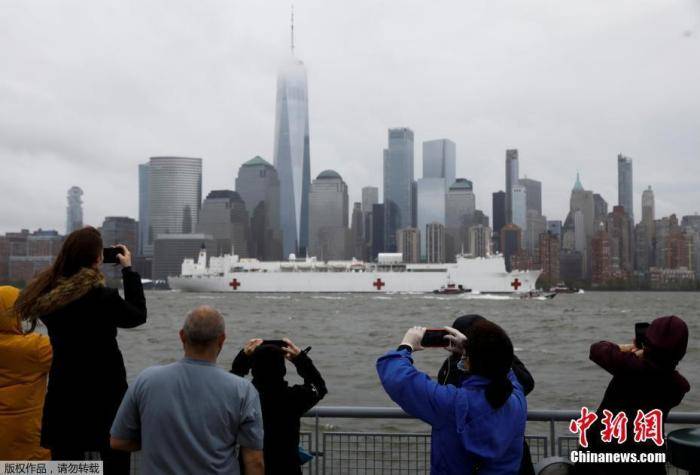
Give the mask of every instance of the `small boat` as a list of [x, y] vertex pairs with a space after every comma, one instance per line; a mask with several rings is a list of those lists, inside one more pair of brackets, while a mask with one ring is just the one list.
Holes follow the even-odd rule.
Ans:
[[519, 299], [536, 299], [541, 300], [552, 299], [556, 297], [557, 293], [553, 292], [546, 293], [541, 291], [530, 291], [519, 294]]
[[471, 293], [471, 289], [466, 289], [460, 284], [458, 285], [453, 283], [449, 283], [445, 286], [443, 286], [439, 289], [433, 290], [433, 294], [448, 295], [467, 293]]
[[562, 283], [560, 283], [555, 286], [551, 287], [549, 291], [554, 293], [557, 294], [568, 294], [579, 293], [579, 289], [571, 288]]

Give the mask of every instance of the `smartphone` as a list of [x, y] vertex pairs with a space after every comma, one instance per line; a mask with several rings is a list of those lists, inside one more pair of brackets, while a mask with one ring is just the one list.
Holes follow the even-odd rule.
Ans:
[[644, 346], [647, 345], [646, 332], [651, 323], [645, 322], [635, 323], [635, 346], [640, 349]]
[[289, 345], [283, 340], [263, 340], [263, 341], [261, 345], [270, 345], [279, 347], [281, 348], [286, 347]]
[[122, 247], [112, 247], [108, 248], [103, 248], [103, 263], [108, 264], [118, 264], [119, 262], [117, 255], [122, 254]]
[[447, 347], [450, 343], [448, 339], [444, 338], [446, 335], [450, 335], [448, 331], [444, 329], [426, 329], [421, 342], [421, 346], [428, 348], [431, 347]]

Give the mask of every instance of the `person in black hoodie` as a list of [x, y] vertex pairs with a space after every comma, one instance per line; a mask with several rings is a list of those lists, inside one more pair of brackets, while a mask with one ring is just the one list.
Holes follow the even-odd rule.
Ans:
[[29, 331], [33, 331], [39, 319], [46, 325], [53, 350], [53, 358], [43, 413], [40, 445], [51, 450], [52, 460], [81, 460], [99, 458], [104, 461], [104, 474], [128, 474], [130, 469], [130, 453], [112, 450], [109, 444], [111, 426], [127, 387], [125, 365], [116, 340], [118, 328], [132, 328], [145, 323], [147, 317], [146, 304], [140, 276], [131, 269], [131, 257], [128, 249], [122, 245], [118, 258], [121, 264], [125, 298], [120, 297], [118, 290], [105, 287], [104, 278], [99, 269], [103, 256], [103, 242], [100, 234], [95, 228], [85, 227], [70, 234], [65, 240], [52, 266], [41, 273], [22, 291], [15, 305], [16, 311], [29, 326]]
[[[458, 367], [461, 359], [462, 355], [458, 353], [451, 353], [440, 368], [437, 379], [438, 383], [443, 385], [450, 384], [459, 387], [464, 380], [471, 375]], [[513, 358], [512, 369], [516, 377], [522, 386], [526, 397], [534, 388], [534, 379], [521, 360], [514, 353]], [[467, 337], [468, 342], [470, 331], [473, 325], [478, 322], [486, 320], [483, 316], [474, 314], [460, 316], [455, 320], [452, 326]], [[530, 449], [526, 441], [524, 441], [523, 456], [519, 473], [521, 475], [534, 475], [534, 468], [531, 457]]]
[[[634, 424], [638, 409], [645, 413], [658, 408], [663, 413], [661, 433], [665, 435], [665, 420], [670, 410], [680, 404], [684, 396], [690, 389], [689, 383], [675, 368], [685, 355], [688, 341], [688, 328], [683, 320], [675, 316], [656, 318], [647, 329], [644, 343], [618, 344], [606, 341], [595, 342], [590, 348], [590, 359], [612, 375], [612, 379], [608, 385], [597, 413], [598, 418], [587, 431], [589, 446], [586, 450], [595, 453], [617, 452], [632, 453], [661, 453], [666, 451], [665, 444], [659, 448], [653, 441], [638, 443], [634, 441]], [[602, 475], [613, 474], [666, 475], [665, 463], [597, 464], [578, 463], [576, 473]], [[616, 439], [607, 443], [601, 440], [603, 410], [611, 411], [614, 416], [623, 410], [627, 418], [627, 441], [619, 445]]]
[[[291, 340], [284, 338], [285, 346], [264, 344], [262, 339], [249, 340], [233, 361], [231, 372], [244, 378], [252, 368], [253, 384], [259, 393], [263, 417], [264, 439], [264, 461], [266, 475], [291, 474], [302, 474], [299, 453], [300, 417], [317, 404], [327, 393], [325, 382], [305, 351], [301, 351]], [[286, 374], [285, 359], [293, 363], [305, 383], [299, 385], [289, 386], [284, 378]]]

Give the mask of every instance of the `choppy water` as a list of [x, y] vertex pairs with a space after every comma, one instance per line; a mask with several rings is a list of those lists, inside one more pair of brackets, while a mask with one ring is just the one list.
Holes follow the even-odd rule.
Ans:
[[[552, 300], [513, 300], [503, 297], [443, 296], [420, 294], [408, 295], [338, 294], [324, 295], [302, 294], [202, 294], [167, 292], [147, 292], [149, 321], [140, 328], [120, 331], [119, 339], [130, 381], [145, 367], [172, 362], [182, 356], [178, 333], [187, 312], [198, 305], [207, 304], [217, 308], [225, 315], [228, 339], [219, 360], [221, 366], [228, 368], [245, 341], [252, 337], [271, 338], [290, 337], [300, 347], [312, 346], [311, 356], [327, 382], [329, 393], [321, 405], [363, 405], [386, 406], [393, 404], [381, 389], [375, 370], [375, 361], [383, 353], [399, 344], [406, 329], [413, 325], [440, 326], [451, 323], [458, 315], [477, 312], [503, 326], [513, 341], [518, 355], [532, 372], [536, 382], [535, 390], [528, 398], [530, 409], [578, 409], [583, 405], [596, 407], [609, 380], [608, 374], [587, 359], [590, 343], [603, 339], [619, 342], [630, 342], [633, 337], [635, 321], [648, 321], [657, 316], [674, 314], [683, 317], [690, 327], [691, 339], [687, 355], [679, 368], [693, 388], [677, 410], [700, 411], [700, 293], [616, 293], [590, 292], [585, 294], [561, 295]], [[416, 365], [434, 376], [446, 354], [444, 350], [423, 350], [415, 356]], [[407, 428], [406, 422], [336, 421], [343, 428]], [[298, 381], [297, 375], [289, 374], [290, 383]]]

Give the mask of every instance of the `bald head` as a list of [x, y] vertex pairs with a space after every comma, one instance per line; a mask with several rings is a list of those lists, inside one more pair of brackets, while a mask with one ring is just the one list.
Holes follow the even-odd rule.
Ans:
[[204, 305], [196, 308], [188, 314], [181, 332], [184, 343], [201, 349], [212, 346], [219, 346], [223, 342], [223, 338], [225, 334], [225, 324], [222, 315], [213, 307]]

